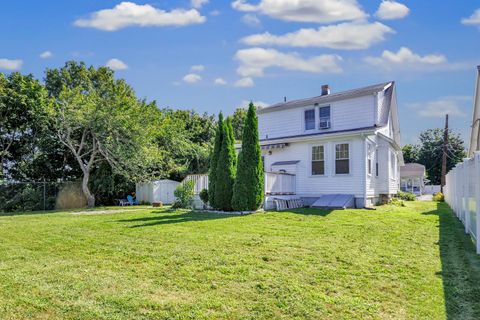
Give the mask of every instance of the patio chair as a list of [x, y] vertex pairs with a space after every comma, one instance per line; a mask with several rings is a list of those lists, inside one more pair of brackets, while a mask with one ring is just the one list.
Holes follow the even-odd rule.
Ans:
[[130, 205], [129, 201], [126, 199], [116, 199], [117, 202], [119, 206], [123, 206]]
[[137, 205], [139, 204], [137, 200], [130, 195], [128, 195], [127, 198], [128, 203], [131, 205]]

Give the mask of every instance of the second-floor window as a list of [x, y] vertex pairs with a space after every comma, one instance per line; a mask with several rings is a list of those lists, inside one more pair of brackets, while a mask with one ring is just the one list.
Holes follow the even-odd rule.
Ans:
[[330, 128], [330, 106], [325, 106], [327, 107], [321, 107], [319, 108], [320, 126], [319, 124], [320, 129], [326, 129]]
[[305, 130], [311, 130], [315, 129], [315, 109], [308, 109], [310, 110], [305, 110], [304, 114], [305, 116]]
[[335, 173], [338, 174], [349, 174], [350, 165], [349, 152], [349, 145], [350, 144], [347, 143], [343, 144], [336, 144], [335, 147]]

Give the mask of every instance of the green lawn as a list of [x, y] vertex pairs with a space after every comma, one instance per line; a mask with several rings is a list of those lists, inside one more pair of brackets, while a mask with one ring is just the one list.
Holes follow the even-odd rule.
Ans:
[[375, 210], [346, 210], [330, 211], [311, 209], [253, 214], [248, 216], [235, 216], [154, 209], [97, 215], [74, 215], [70, 213], [29, 214], [0, 216], [0, 319], [283, 319], [370, 319], [480, 319], [480, 258], [474, 254], [474, 245], [463, 232], [462, 226], [446, 205], [432, 202], [413, 202], [404, 207], [383, 206]]

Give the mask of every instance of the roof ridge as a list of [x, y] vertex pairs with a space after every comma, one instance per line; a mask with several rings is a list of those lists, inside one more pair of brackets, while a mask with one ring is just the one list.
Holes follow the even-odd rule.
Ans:
[[369, 91], [373, 91], [373, 92], [385, 90], [388, 85], [392, 86], [396, 83], [393, 81], [389, 81], [380, 83], [359, 88], [351, 89], [330, 94], [326, 95], [321, 95], [307, 98], [297, 99], [286, 102], [280, 102], [266, 107], [259, 110], [261, 112], [265, 110], [269, 110], [283, 106], [287, 106], [292, 105], [306, 103], [313, 100], [324, 100], [329, 101], [347, 95], [362, 94], [365, 90], [367, 95]]

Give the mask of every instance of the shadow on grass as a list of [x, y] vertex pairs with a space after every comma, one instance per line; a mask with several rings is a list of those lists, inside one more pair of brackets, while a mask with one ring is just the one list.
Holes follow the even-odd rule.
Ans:
[[37, 215], [49, 214], [59, 212], [61, 211], [52, 210], [48, 210], [46, 211], [25, 211], [17, 212], [19, 211], [7, 212], [0, 212], [0, 219], [1, 217], [18, 216]]
[[153, 211], [152, 213], [156, 213], [160, 215], [154, 216], [130, 219], [117, 220], [117, 222], [128, 223], [140, 223], [129, 227], [131, 228], [146, 227], [158, 225], [162, 225], [180, 223], [190, 222], [195, 221], [214, 220], [230, 218], [241, 217], [240, 215], [233, 215], [213, 213], [203, 212], [188, 211], [183, 213], [177, 214], [171, 214], [178, 211], [174, 209], [168, 209], [164, 210]]
[[306, 208], [288, 209], [281, 212], [287, 212], [297, 214], [307, 215], [324, 216], [324, 217], [328, 215], [334, 211], [334, 209], [326, 209], [318, 208], [304, 207]]
[[426, 215], [439, 215], [439, 231], [440, 239], [438, 243], [439, 247], [442, 265], [442, 271], [438, 274], [442, 277], [446, 308], [447, 319], [480, 319], [480, 255], [476, 254], [475, 246], [470, 236], [466, 234], [464, 227], [446, 203], [437, 203], [437, 209], [433, 211], [422, 213]]

